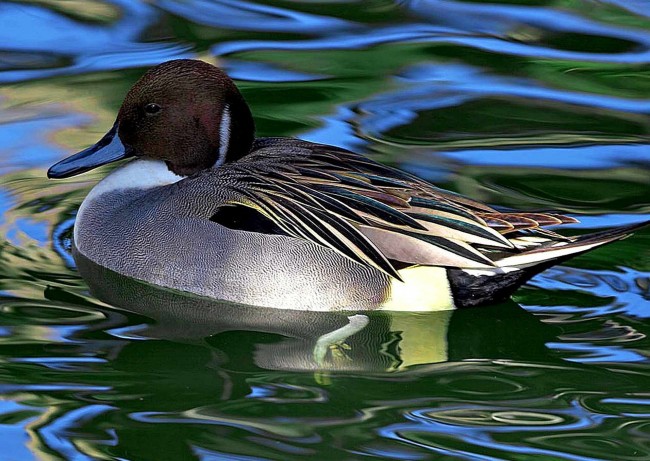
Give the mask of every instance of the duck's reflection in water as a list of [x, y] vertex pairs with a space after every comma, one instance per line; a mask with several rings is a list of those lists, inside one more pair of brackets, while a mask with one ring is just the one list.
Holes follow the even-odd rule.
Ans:
[[541, 354], [548, 358], [545, 342], [555, 338], [554, 328], [545, 324], [512, 302], [488, 307], [421, 313], [380, 311], [312, 312], [266, 308], [222, 302], [165, 289], [125, 277], [98, 265], [76, 253], [75, 258], [79, 270], [95, 296], [106, 303], [153, 319], [138, 335], [177, 342], [206, 345], [215, 351], [216, 365], [228, 369], [244, 370], [263, 369], [275, 370], [395, 372], [412, 369], [416, 366], [469, 359], [522, 359], [533, 360]]

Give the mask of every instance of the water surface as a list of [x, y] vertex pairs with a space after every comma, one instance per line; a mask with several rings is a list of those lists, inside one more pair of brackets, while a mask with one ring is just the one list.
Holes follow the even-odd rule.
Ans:
[[0, 378], [0, 458], [12, 460], [223, 460], [355, 459], [628, 460], [650, 459], [650, 229], [544, 272], [515, 294], [514, 301], [484, 308], [433, 314], [370, 315], [368, 327], [336, 347], [326, 348], [320, 367], [313, 364], [317, 338], [346, 324], [346, 316], [279, 313], [192, 301], [102, 272], [103, 298], [130, 308], [123, 311], [93, 297], [68, 252], [74, 214], [89, 189], [108, 169], [60, 182], [45, 180], [48, 165], [96, 141], [112, 124], [124, 94], [147, 67], [172, 58], [193, 57], [219, 64], [233, 76], [252, 108], [260, 135], [294, 136], [349, 148], [495, 206], [557, 211], [582, 217], [575, 233], [642, 221], [650, 218], [650, 10], [644, 0], [367, 1], [265, 2], [188, 0], [32, 1], [0, 1]]

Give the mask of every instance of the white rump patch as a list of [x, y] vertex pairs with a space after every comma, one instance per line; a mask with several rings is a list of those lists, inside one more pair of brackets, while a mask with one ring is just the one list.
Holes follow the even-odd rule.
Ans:
[[481, 269], [469, 269], [461, 268], [462, 271], [468, 274], [476, 277], [487, 276], [500, 275], [515, 271], [520, 269], [514, 267], [501, 267], [497, 268], [483, 270]]
[[224, 107], [219, 128], [220, 144], [219, 151], [219, 155], [217, 160], [214, 166], [216, 167], [220, 166], [224, 164], [229, 147], [230, 136], [231, 132], [231, 121], [229, 105], [226, 104]]

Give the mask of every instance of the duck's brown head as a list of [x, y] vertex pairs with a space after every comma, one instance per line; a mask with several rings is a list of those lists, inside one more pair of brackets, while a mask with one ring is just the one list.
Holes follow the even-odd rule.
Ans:
[[137, 156], [163, 160], [171, 171], [178, 175], [187, 176], [202, 170], [236, 160], [249, 153], [254, 139], [254, 124], [249, 108], [231, 79], [222, 70], [202, 61], [185, 59], [166, 62], [147, 71], [128, 92], [120, 109], [114, 126], [98, 143], [52, 166], [47, 175], [52, 178], [68, 177], [87, 171], [100, 165], [131, 156]]

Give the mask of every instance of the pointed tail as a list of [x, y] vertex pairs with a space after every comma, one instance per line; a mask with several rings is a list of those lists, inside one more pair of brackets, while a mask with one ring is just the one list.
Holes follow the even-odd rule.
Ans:
[[610, 229], [603, 231], [579, 236], [567, 241], [549, 241], [548, 243], [527, 251], [500, 259], [496, 261], [497, 266], [503, 268], [515, 268], [519, 269], [530, 268], [550, 262], [556, 263], [560, 260], [564, 260], [603, 245], [629, 237], [634, 231], [644, 227], [650, 225], [650, 220], [636, 224]]
[[479, 305], [502, 300], [508, 297], [531, 278], [550, 267], [583, 253], [603, 245], [629, 237], [634, 231], [650, 225], [650, 221], [644, 222], [580, 236], [564, 241], [550, 241], [545, 244], [512, 256], [508, 256], [496, 261], [497, 268], [482, 270], [448, 269], [448, 276], [456, 307], [466, 307]]

